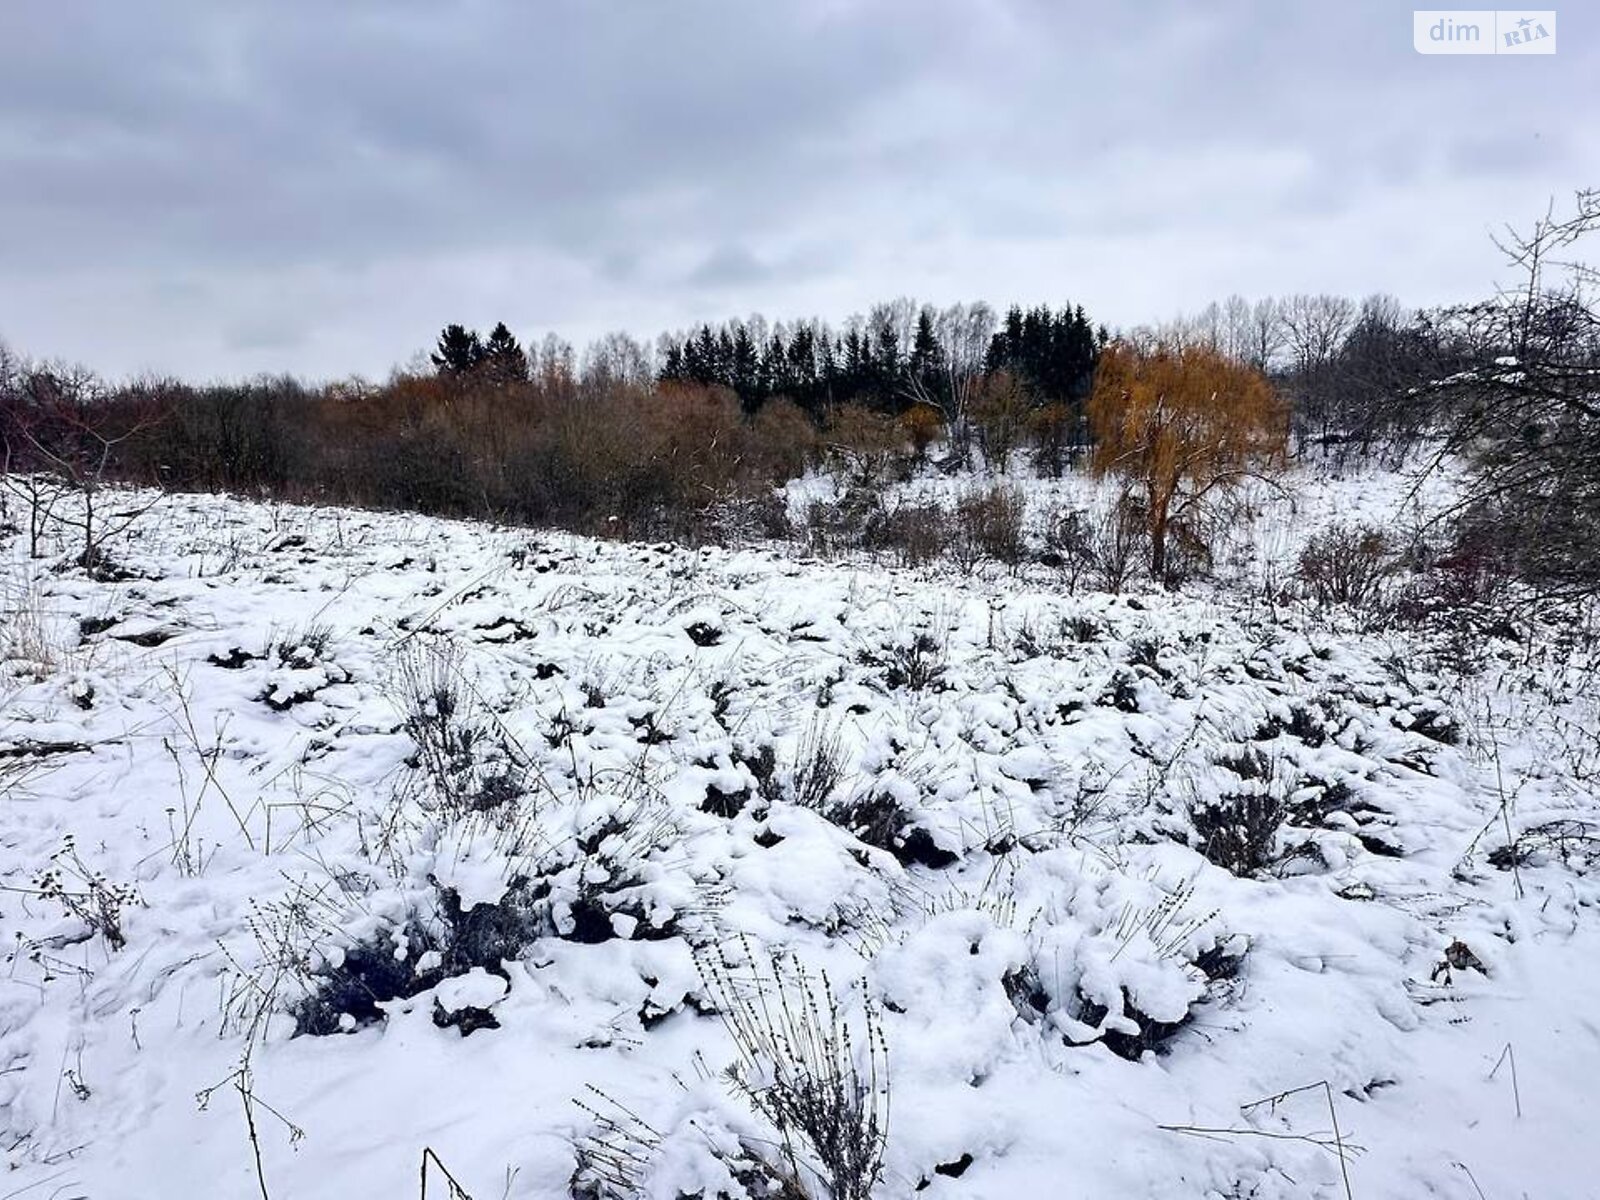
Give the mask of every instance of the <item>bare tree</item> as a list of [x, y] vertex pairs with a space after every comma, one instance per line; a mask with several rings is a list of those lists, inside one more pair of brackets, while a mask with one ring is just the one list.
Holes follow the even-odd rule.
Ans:
[[560, 391], [572, 386], [577, 378], [576, 356], [572, 345], [554, 333], [547, 333], [536, 349], [529, 345], [530, 375], [544, 388], [551, 391]]
[[1246, 336], [1246, 352], [1242, 359], [1263, 372], [1271, 370], [1285, 343], [1285, 329], [1283, 317], [1283, 302], [1273, 297], [1265, 297], [1255, 302], [1250, 308]]
[[922, 306], [910, 297], [901, 296], [893, 300], [874, 304], [868, 313], [865, 328], [871, 335], [880, 352], [887, 350], [883, 343], [886, 338], [892, 344], [899, 359], [904, 360], [909, 354]]
[[[158, 413], [154, 404], [109, 406], [96, 378], [84, 368], [58, 366], [24, 371], [21, 387], [8, 389], [0, 424], [0, 459], [4, 462], [6, 487], [30, 506], [30, 553], [38, 556], [43, 529], [52, 516], [80, 536], [79, 565], [92, 572], [105, 569], [105, 543], [125, 531], [159, 499], [159, 495], [113, 512], [106, 511], [103, 494], [119, 448], [156, 422]], [[67, 495], [76, 497], [75, 511], [68, 515], [58, 508]]]
[[928, 376], [912, 371], [905, 372], [906, 398], [915, 404], [926, 404], [939, 411], [944, 420], [953, 450], [964, 462], [969, 451], [973, 406], [983, 386], [988, 349], [996, 326], [996, 314], [986, 302], [977, 301], [970, 303], [956, 303], [932, 314], [932, 325], [941, 350], [941, 361], [936, 375]]
[[1508, 229], [1497, 241], [1516, 275], [1491, 301], [1454, 312], [1448, 328], [1477, 360], [1468, 368], [1454, 370], [1436, 388], [1449, 401], [1450, 433], [1444, 451], [1469, 455], [1477, 470], [1460, 508], [1481, 541], [1486, 540], [1527, 579], [1548, 592], [1576, 595], [1600, 594], [1600, 314], [1596, 305], [1600, 268], [1581, 256], [1600, 227], [1600, 191], [1577, 191], [1571, 210], [1558, 216], [1553, 204], [1528, 230]]
[[1341, 426], [1350, 438], [1340, 450], [1344, 453], [1357, 446], [1363, 455], [1370, 453], [1378, 436], [1394, 436], [1403, 447], [1417, 431], [1411, 419], [1421, 413], [1407, 402], [1425, 380], [1431, 361], [1413, 313], [1408, 312], [1394, 296], [1374, 293], [1364, 299], [1338, 354], [1332, 381]]
[[601, 386], [631, 385], [644, 387], [653, 382], [655, 377], [654, 361], [649, 347], [625, 332], [613, 331], [590, 343], [583, 352], [582, 379], [586, 384]]
[[1318, 422], [1324, 444], [1339, 418], [1337, 388], [1330, 386], [1329, 369], [1355, 318], [1355, 306], [1347, 298], [1326, 294], [1313, 295], [1302, 293], [1289, 297], [1282, 306], [1282, 326], [1292, 355], [1297, 413], [1302, 419], [1302, 434], [1309, 423]]
[[1290, 297], [1283, 302], [1281, 320], [1297, 369], [1304, 373], [1312, 372], [1331, 361], [1354, 318], [1355, 307], [1347, 298], [1326, 294], [1313, 295], [1301, 293]]
[[1007, 470], [1011, 456], [1023, 436], [1032, 402], [1026, 387], [1009, 371], [1000, 370], [983, 377], [974, 391], [971, 416], [982, 442], [984, 456], [988, 465], [1003, 474]]
[[[1243, 362], [1252, 361], [1251, 320], [1252, 306], [1242, 295], [1232, 294], [1223, 302], [1221, 314], [1221, 336], [1219, 348], [1232, 359]], [[1258, 369], [1264, 369], [1264, 364], [1257, 363]]]
[[1192, 320], [1188, 343], [1224, 352], [1224, 313], [1222, 307], [1215, 301], [1210, 301]]
[[7, 348], [0, 344], [0, 480], [4, 486], [0, 493], [0, 518], [9, 517], [10, 502], [14, 497], [27, 522], [28, 552], [30, 559], [43, 556], [43, 540], [57, 506], [66, 494], [66, 488], [55, 475], [38, 469], [23, 433], [27, 416], [25, 409], [24, 373], [19, 361], [11, 357]]

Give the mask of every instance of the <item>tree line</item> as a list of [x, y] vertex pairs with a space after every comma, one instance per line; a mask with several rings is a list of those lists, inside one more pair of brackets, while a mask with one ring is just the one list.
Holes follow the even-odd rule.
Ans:
[[1087, 396], [1098, 352], [1109, 336], [1104, 326], [1095, 331], [1081, 306], [1010, 308], [999, 327], [988, 304], [959, 304], [940, 309], [903, 299], [875, 306], [866, 318], [854, 320], [840, 333], [817, 319], [768, 327], [761, 319], [729, 321], [661, 339], [660, 380], [724, 386], [736, 394], [749, 412], [772, 398], [786, 398], [811, 413], [842, 402], [897, 416], [922, 403], [942, 413], [959, 411], [959, 396], [977, 375], [1007, 370], [1025, 383], [1037, 404], [1066, 403], [1080, 405]]
[[[1025, 415], [1041, 413], [1033, 424], [1054, 424], [1069, 448], [1085, 448], [1088, 436], [1084, 408], [1100, 353], [1112, 336], [1105, 324], [1093, 324], [1081, 305], [1009, 307], [1002, 316], [983, 302], [936, 308], [903, 298], [875, 306], [836, 329], [818, 318], [770, 322], [759, 314], [662, 335], [653, 346], [623, 333], [610, 333], [579, 354], [561, 340], [548, 336], [539, 349], [522, 347], [502, 322], [485, 337], [456, 323], [444, 328], [430, 358], [438, 372], [461, 377], [474, 372], [504, 381], [572, 374], [592, 382], [690, 384], [726, 388], [750, 415], [772, 400], [787, 400], [820, 424], [828, 410], [847, 404], [898, 418], [925, 409], [962, 448], [987, 384], [1002, 375]], [[1433, 414], [1412, 389], [1432, 373], [1469, 358], [1479, 348], [1465, 345], [1455, 309], [1409, 311], [1394, 297], [1376, 293], [1358, 301], [1339, 295], [1306, 293], [1252, 300], [1236, 295], [1162, 325], [1121, 330], [1117, 337], [1132, 343], [1206, 347], [1263, 372], [1289, 401], [1293, 448], [1368, 454], [1420, 435]]]
[[[425, 367], [397, 372], [387, 381], [310, 386], [287, 377], [201, 387], [159, 378], [112, 385], [83, 369], [25, 362], [0, 346], [0, 447], [9, 497], [54, 481], [86, 497], [110, 479], [546, 524], [615, 535], [708, 537], [734, 502], [777, 526], [772, 487], [826, 462], [870, 466], [857, 474], [878, 481], [934, 463], [1007, 469], [1017, 449], [1031, 446], [1033, 466], [1055, 474], [1083, 456], [1101, 466], [1129, 454], [1173, 458], [1173, 432], [1214, 430], [1219, 443], [1346, 457], [1397, 453], [1429, 436], [1439, 456], [1460, 455], [1477, 471], [1459, 515], [1482, 554], [1550, 584], [1575, 589], [1600, 580], [1600, 332], [1589, 269], [1572, 248], [1600, 226], [1600, 201], [1586, 191], [1566, 218], [1547, 217], [1505, 245], [1525, 284], [1475, 303], [1411, 312], [1389, 297], [1230, 298], [1164, 326], [1108, 332], [1077, 305], [994, 310], [979, 302], [938, 308], [903, 299], [880, 304], [836, 330], [818, 319], [771, 324], [757, 316], [663, 336], [654, 346], [614, 333], [578, 352], [554, 336], [524, 346], [502, 322], [483, 335], [458, 323], [444, 327]], [[1275, 415], [1285, 439], [1231, 421], [1235, 412]], [[1167, 479], [1157, 501], [1185, 504]], [[1243, 469], [1229, 450], [1219, 479]], [[84, 557], [94, 558], [96, 538], [86, 533]]]

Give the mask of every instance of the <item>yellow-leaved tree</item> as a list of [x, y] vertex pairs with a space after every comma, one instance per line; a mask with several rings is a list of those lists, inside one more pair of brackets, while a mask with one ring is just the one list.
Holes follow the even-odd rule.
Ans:
[[1287, 434], [1287, 410], [1260, 370], [1204, 346], [1159, 346], [1144, 348], [1116, 340], [1101, 353], [1087, 410], [1094, 442], [1093, 466], [1096, 474], [1114, 473], [1128, 478], [1143, 505], [1150, 543], [1150, 569], [1156, 580], [1167, 577], [1169, 533], [1177, 523], [1191, 520], [1211, 495], [1282, 460]]

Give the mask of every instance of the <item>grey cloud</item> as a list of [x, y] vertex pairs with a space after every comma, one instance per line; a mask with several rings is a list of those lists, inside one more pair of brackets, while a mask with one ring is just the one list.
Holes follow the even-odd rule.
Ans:
[[[1366, 269], [1410, 300], [1429, 301], [1493, 272], [1484, 227], [1540, 210], [1548, 193], [1586, 184], [1598, 137], [1579, 121], [1597, 64], [1592, 31], [1571, 21], [1552, 60], [1424, 59], [1411, 51], [1409, 13], [1387, 3], [1086, 6], [1019, 0], [882, 3], [835, 0], [514, 3], [510, 0], [201, 3], [197, 0], [10, 0], [0, 18], [0, 336], [29, 351], [87, 359], [112, 371], [152, 366], [193, 374], [270, 369], [380, 373], [449, 319], [557, 329], [577, 339], [613, 326], [639, 332], [725, 314], [707, 304], [839, 317], [880, 297], [918, 289], [933, 299], [1079, 299], [1114, 322], [1162, 317], [1237, 270], [1228, 291], [1329, 285]], [[1362, 224], [1411, 223], [1420, 204], [1432, 215], [1406, 257], [1336, 243]]]
[[1497, 131], [1481, 133], [1470, 133], [1451, 142], [1445, 158], [1450, 169], [1464, 176], [1483, 175], [1515, 176], [1528, 170], [1552, 162], [1559, 162], [1566, 158], [1565, 139], [1559, 131], [1523, 130], [1512, 132]]
[[232, 350], [290, 349], [302, 346], [308, 341], [310, 331], [305, 324], [295, 319], [291, 314], [283, 313], [245, 320], [230, 327], [225, 331], [225, 343]]
[[768, 267], [743, 247], [730, 245], [717, 248], [687, 275], [687, 283], [697, 287], [719, 287], [759, 283], [771, 278], [772, 272]]

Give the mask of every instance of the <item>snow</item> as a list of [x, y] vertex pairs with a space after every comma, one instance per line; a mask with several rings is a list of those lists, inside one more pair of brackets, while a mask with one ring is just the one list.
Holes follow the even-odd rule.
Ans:
[[473, 968], [465, 974], [445, 981], [435, 989], [435, 997], [446, 1012], [456, 1012], [468, 1007], [487, 1008], [503, 999], [508, 990], [508, 981], [498, 976], [492, 975], [482, 968]]
[[[778, 549], [630, 545], [402, 515], [264, 505], [223, 497], [168, 497], [114, 552], [138, 578], [105, 584], [28, 559], [15, 534], [0, 549], [12, 629], [0, 695], [0, 934], [11, 949], [0, 985], [0, 1126], [11, 1166], [2, 1195], [259, 1197], [239, 1079], [253, 1098], [263, 1171], [273, 1197], [413, 1196], [424, 1146], [478, 1199], [567, 1196], [579, 1144], [613, 1103], [654, 1131], [642, 1195], [742, 1194], [726, 1163], [772, 1133], [719, 1074], [736, 1053], [702, 971], [709, 948], [748, 945], [808, 964], [858, 1031], [881, 1020], [892, 1095], [882, 1195], [1226, 1197], [1345, 1196], [1330, 1117], [1336, 1116], [1354, 1197], [1593, 1196], [1587, 1108], [1600, 1074], [1596, 846], [1594, 640], [1582, 627], [1538, 626], [1526, 642], [1482, 641], [1483, 671], [1456, 673], [1446, 633], [1364, 630], [1355, 618], [1261, 599], [1314, 529], [1341, 518], [1415, 525], [1454, 496], [1450, 482], [1370, 469], [1261, 492], [1233, 530], [1221, 578], [1176, 594], [1066, 595], [1049, 571], [909, 572], [859, 558], [795, 561]], [[1273, 869], [1236, 876], [1200, 854], [1190, 812], [1227, 796], [1268, 796], [1291, 807]], [[404, 987], [366, 1013], [358, 991], [340, 997], [324, 1032], [295, 1032], [308, 987], [379, 958]], [[837, 742], [844, 774], [824, 799], [799, 805], [794, 781], [819, 742]], [[1099, 484], [1027, 480], [1032, 510], [1101, 503]], [[923, 687], [894, 680], [922, 636], [934, 647]], [[923, 476], [895, 494], [946, 497], [970, 482]], [[834, 480], [797, 483], [790, 503], [835, 495]], [[450, 701], [414, 695], [419, 678], [449, 682]], [[1179, 1028], [1141, 1053], [1156, 1023]]]

